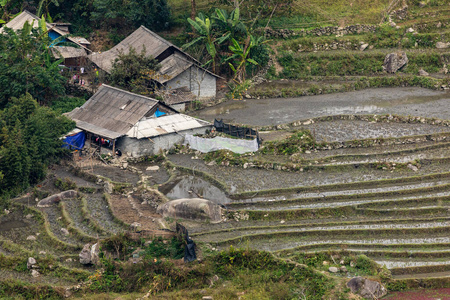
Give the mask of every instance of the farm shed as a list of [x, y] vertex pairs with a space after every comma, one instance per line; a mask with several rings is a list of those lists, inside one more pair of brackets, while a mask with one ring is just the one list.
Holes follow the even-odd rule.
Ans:
[[185, 133], [194, 134], [203, 133], [212, 128], [212, 124], [186, 115], [180, 114], [174, 109], [157, 100], [103, 84], [99, 89], [84, 105], [70, 112], [66, 115], [76, 122], [77, 128], [84, 130], [87, 134], [87, 139], [92, 141], [99, 139], [111, 142], [113, 153], [118, 147], [125, 154], [135, 157], [158, 154], [161, 150], [165, 150], [183, 142]]
[[153, 79], [160, 85], [164, 87], [168, 92], [180, 88], [184, 88], [191, 92], [194, 97], [200, 99], [208, 99], [216, 97], [216, 81], [218, 76], [201, 67], [199, 62], [179, 48], [143, 26], [141, 26], [121, 42], [111, 49], [107, 51], [99, 53], [93, 53], [88, 56], [92, 62], [105, 72], [110, 73], [113, 62], [121, 52], [128, 53], [130, 48], [134, 48], [139, 54], [144, 48], [148, 56], [152, 56], [161, 64], [161, 69]]

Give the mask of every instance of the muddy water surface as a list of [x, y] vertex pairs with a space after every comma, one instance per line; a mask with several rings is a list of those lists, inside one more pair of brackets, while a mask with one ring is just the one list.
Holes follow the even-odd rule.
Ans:
[[282, 98], [252, 99], [240, 101], [231, 100], [220, 104], [194, 113], [196, 117], [211, 121], [215, 118], [222, 118], [227, 122], [239, 123], [257, 126], [282, 124], [305, 119], [327, 115], [348, 114], [388, 114], [409, 115], [445, 119], [450, 119], [450, 93], [441, 91], [430, 90], [422, 88], [407, 87], [405, 88], [387, 88], [369, 89], [351, 92], [293, 98]]
[[230, 202], [230, 200], [225, 193], [215, 186], [208, 182], [200, 178], [193, 176], [186, 176], [179, 178], [171, 184], [164, 187], [160, 189], [169, 199], [190, 198], [203, 198], [214, 202], [220, 204], [225, 204]]

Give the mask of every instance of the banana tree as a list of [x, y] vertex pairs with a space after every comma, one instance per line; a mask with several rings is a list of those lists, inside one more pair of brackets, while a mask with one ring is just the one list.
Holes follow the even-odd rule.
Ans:
[[231, 38], [237, 38], [236, 35], [238, 34], [245, 35], [247, 30], [245, 24], [241, 21], [240, 16], [240, 11], [238, 7], [230, 13], [223, 9], [216, 8], [214, 17], [213, 15], [211, 19], [214, 19], [217, 25], [221, 27], [225, 34], [229, 33]]
[[210, 60], [205, 63], [205, 65], [213, 64], [212, 65], [213, 72], [216, 72], [216, 64], [217, 54], [216, 45], [219, 45], [229, 38], [230, 33], [224, 35], [220, 37], [215, 37], [212, 28], [212, 21], [201, 13], [199, 13], [198, 17], [195, 18], [195, 21], [189, 18], [187, 20], [190, 24], [197, 32], [199, 36], [190, 42], [182, 46], [183, 49], [186, 49], [192, 46], [201, 42], [205, 45], [207, 51], [211, 58]]
[[231, 60], [235, 62], [235, 66], [229, 61], [229, 65], [232, 70], [234, 74], [234, 80], [238, 82], [239, 84], [245, 81], [246, 73], [246, 67], [249, 63], [255, 65], [259, 64], [253, 59], [249, 57], [250, 52], [253, 47], [257, 45], [258, 42], [260, 42], [261, 37], [257, 39], [252, 35], [249, 34], [245, 42], [245, 44], [241, 45], [232, 37], [232, 45], [229, 46], [230, 51], [234, 54], [225, 60], [230, 61]]

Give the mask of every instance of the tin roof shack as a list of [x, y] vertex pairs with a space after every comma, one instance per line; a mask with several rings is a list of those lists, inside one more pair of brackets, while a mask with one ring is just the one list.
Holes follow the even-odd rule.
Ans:
[[95, 53], [88, 55], [89, 59], [105, 72], [110, 73], [113, 61], [117, 58], [120, 52], [128, 53], [130, 48], [134, 48], [139, 54], [144, 48], [148, 56], [152, 56], [161, 64], [161, 69], [153, 79], [165, 88], [169, 92], [181, 88], [186, 89], [199, 99], [208, 99], [216, 97], [216, 80], [218, 76], [201, 67], [200, 63], [182, 50], [145, 27], [141, 26], [124, 40], [108, 51], [100, 53]]
[[[74, 46], [58, 46], [57, 44], [51, 45], [53, 55], [57, 58], [64, 58], [66, 66], [78, 66], [86, 61], [87, 54], [91, 52], [87, 47], [90, 43], [85, 39], [81, 37], [77, 37], [69, 36], [69, 27], [70, 23], [46, 23], [46, 28], [47, 26], [49, 38], [53, 41], [62, 36], [65, 38], [58, 42], [71, 42]], [[26, 10], [25, 10], [1, 28], [0, 29], [0, 33], [3, 33], [5, 26], [14, 30], [14, 31], [21, 30], [26, 22], [27, 22], [37, 29], [40, 18]]]
[[157, 100], [106, 85], [102, 85], [97, 92], [82, 106], [66, 115], [76, 122], [78, 128], [99, 137], [114, 141], [114, 147], [121, 149], [122, 153], [126, 153], [133, 157], [158, 154], [162, 150], [166, 150], [183, 142], [185, 133], [194, 134], [203, 133], [212, 128], [212, 124], [179, 113], [174, 109]]

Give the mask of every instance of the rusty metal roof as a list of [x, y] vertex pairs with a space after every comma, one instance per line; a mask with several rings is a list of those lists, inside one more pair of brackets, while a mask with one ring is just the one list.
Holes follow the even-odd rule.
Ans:
[[77, 127], [104, 137], [114, 139], [124, 135], [141, 119], [155, 107], [159, 105], [159, 101], [151, 98], [136, 94], [106, 85], [102, 85], [96, 93], [83, 105], [67, 114], [68, 118], [69, 117], [77, 123]]
[[127, 132], [127, 136], [130, 137], [140, 139], [145, 138], [149, 138], [176, 132], [183, 132], [181, 131], [197, 128], [208, 126], [211, 126], [211, 123], [189, 116], [182, 114], [176, 114], [172, 115], [169, 115], [156, 118], [149, 118], [138, 122]]
[[51, 48], [52, 53], [55, 58], [66, 58], [83, 57], [87, 56], [86, 52], [84, 49], [66, 46], [55, 46]]

